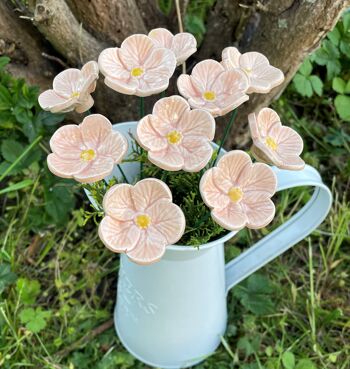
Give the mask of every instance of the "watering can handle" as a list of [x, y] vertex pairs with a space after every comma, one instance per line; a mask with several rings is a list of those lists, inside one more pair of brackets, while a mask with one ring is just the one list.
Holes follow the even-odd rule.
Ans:
[[316, 187], [311, 198], [301, 210], [285, 223], [272, 232], [226, 265], [226, 292], [244, 279], [290, 248], [310, 234], [322, 222], [329, 212], [332, 201], [332, 196], [330, 190], [323, 183], [319, 173], [313, 167], [306, 165], [302, 171], [295, 171], [283, 170], [273, 167], [278, 182], [277, 191], [300, 186], [311, 186]]

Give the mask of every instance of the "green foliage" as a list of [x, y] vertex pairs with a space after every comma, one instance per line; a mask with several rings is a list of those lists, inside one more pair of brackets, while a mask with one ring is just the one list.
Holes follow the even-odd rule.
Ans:
[[163, 14], [168, 15], [169, 15], [173, 7], [173, 0], [157, 0], [157, 4], [159, 9], [160, 9]]
[[30, 305], [35, 303], [37, 297], [40, 293], [41, 291], [41, 287], [39, 281], [35, 280], [29, 280], [25, 278], [18, 278], [16, 286], [17, 292], [23, 304]]
[[10, 285], [15, 282], [17, 278], [16, 274], [11, 271], [10, 265], [6, 264], [0, 264], [0, 295], [8, 285]]
[[64, 114], [53, 114], [43, 111], [38, 104], [38, 88], [27, 84], [24, 80], [13, 77], [3, 69], [11, 60], [7, 57], [0, 57], [0, 173], [1, 179], [7, 177], [6, 187], [1, 190], [1, 194], [7, 194], [11, 199], [12, 193], [20, 191], [29, 191], [38, 177], [41, 185], [39, 195], [45, 202], [41, 208], [30, 209], [31, 215], [30, 223], [33, 229], [41, 229], [51, 224], [62, 226], [67, 222], [69, 215], [75, 204], [75, 198], [73, 188], [73, 181], [63, 180], [51, 175], [46, 166], [46, 149], [45, 145], [57, 127], [64, 119]]
[[34, 333], [38, 333], [39, 332], [45, 328], [47, 324], [47, 320], [49, 319], [51, 315], [51, 311], [44, 311], [39, 307], [40, 308], [32, 309], [34, 308], [29, 308], [23, 309], [19, 315], [20, 321], [25, 325], [28, 330]]
[[316, 75], [312, 75], [312, 64], [309, 59], [306, 59], [300, 67], [298, 72], [293, 79], [294, 85], [298, 93], [299, 93], [303, 96], [311, 97], [315, 93], [321, 97], [323, 90], [323, 83], [321, 79]]

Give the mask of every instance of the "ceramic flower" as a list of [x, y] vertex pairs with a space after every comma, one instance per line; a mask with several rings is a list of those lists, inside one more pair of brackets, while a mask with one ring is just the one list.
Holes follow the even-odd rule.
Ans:
[[236, 70], [226, 70], [219, 62], [212, 60], [205, 60], [200, 62], [194, 67], [191, 75], [183, 74], [177, 79], [177, 84], [180, 94], [187, 98], [190, 105], [195, 108], [201, 108], [206, 110], [214, 116], [219, 116], [224, 115], [237, 107], [249, 99], [246, 93], [248, 86], [248, 81], [243, 72]]
[[206, 166], [212, 156], [213, 150], [210, 142], [213, 140], [215, 132], [215, 122], [213, 117], [207, 111], [198, 109], [190, 110], [190, 107], [186, 100], [179, 96], [170, 96], [157, 101], [153, 109], [153, 113], [146, 116], [140, 121], [137, 127], [137, 140], [142, 147], [148, 151], [148, 157], [150, 161], [159, 167], [165, 170], [172, 171], [184, 170], [190, 172], [197, 172]]
[[63, 178], [74, 178], [76, 181], [84, 183], [92, 183], [102, 179], [112, 173], [115, 164], [121, 162], [127, 151], [128, 146], [126, 138], [120, 133], [112, 130], [112, 126], [108, 119], [99, 114], [93, 114], [86, 117], [80, 125], [64, 125], [55, 132], [50, 141], [50, 146], [53, 153], [49, 154], [47, 160], [48, 167], [53, 174]]
[[99, 228], [99, 236], [107, 248], [116, 253], [126, 253], [131, 260], [139, 264], [150, 264], [160, 260], [164, 253], [167, 246], [175, 243], [180, 239], [184, 232], [185, 226], [185, 218], [183, 212], [176, 204], [172, 203], [172, 195], [167, 185], [158, 179], [148, 178], [140, 181], [134, 186], [127, 184], [117, 184], [110, 188], [105, 195], [103, 201], [103, 205], [105, 216], [101, 222]]
[[217, 166], [206, 171], [201, 180], [200, 185], [200, 191], [204, 202], [211, 210], [211, 215], [214, 221], [227, 230], [239, 230], [246, 226], [255, 229], [262, 228], [272, 221], [275, 213], [275, 207], [270, 198], [275, 193], [277, 184], [276, 176], [272, 170], [268, 165], [261, 163], [252, 163], [249, 155], [242, 151], [236, 150], [227, 153], [219, 159]]
[[42, 109], [55, 113], [63, 113], [75, 110], [79, 113], [82, 113], [93, 107], [94, 101], [90, 94], [94, 92], [99, 73], [98, 64], [94, 61], [90, 61], [83, 66], [81, 70], [73, 68], [67, 69], [58, 74], [53, 81], [53, 89], [45, 91], [39, 96], [38, 100]]
[[149, 37], [145, 35], [138, 34], [127, 37], [122, 43], [120, 48], [108, 48], [102, 51], [99, 57], [98, 62], [101, 71], [105, 77], [105, 84], [114, 90], [127, 95], [147, 96], [159, 93], [165, 90], [168, 86], [170, 78], [174, 72], [176, 65], [176, 59], [174, 54], [171, 50], [156, 46], [155, 42]]
[[166, 48], [171, 50], [175, 54], [177, 65], [179, 65], [186, 61], [190, 56], [196, 52], [197, 48], [197, 43], [195, 38], [192, 34], [184, 32], [173, 35], [171, 32], [164, 28], [157, 28], [150, 31], [148, 35], [154, 41], [157, 46]]
[[250, 130], [253, 141], [252, 152], [256, 159], [269, 164], [273, 164], [282, 169], [295, 170], [302, 170], [305, 165], [304, 161], [299, 157], [303, 149], [303, 142], [301, 136], [291, 128], [282, 125], [278, 114], [273, 110], [268, 108], [264, 108], [257, 114], [253, 113], [248, 116]]
[[232, 70], [239, 69], [245, 73], [249, 82], [249, 87], [247, 93], [268, 93], [273, 88], [277, 86], [283, 82], [284, 78], [283, 72], [279, 69], [271, 66], [267, 58], [263, 54], [256, 52], [249, 52], [242, 54], [234, 47], [227, 47], [222, 52], [222, 63], [227, 70]]

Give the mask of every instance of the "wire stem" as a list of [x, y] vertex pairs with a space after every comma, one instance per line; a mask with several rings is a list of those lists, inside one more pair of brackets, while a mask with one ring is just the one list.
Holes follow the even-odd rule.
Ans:
[[139, 100], [139, 111], [140, 119], [142, 119], [145, 114], [144, 115], [145, 110], [144, 105], [144, 97], [140, 97]]
[[234, 121], [237, 114], [237, 109], [234, 109], [232, 113], [230, 119], [225, 128], [222, 139], [221, 139], [218, 151], [217, 150], [217, 155], [214, 161], [213, 162], [212, 167], [215, 166], [216, 163], [222, 148], [225, 142], [230, 131]]
[[123, 178], [125, 182], [129, 184], [129, 182], [124, 172], [119, 164], [117, 164], [117, 166], [122, 175]]

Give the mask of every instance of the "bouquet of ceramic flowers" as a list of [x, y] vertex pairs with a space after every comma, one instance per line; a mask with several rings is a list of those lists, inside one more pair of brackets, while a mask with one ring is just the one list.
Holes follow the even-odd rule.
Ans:
[[[223, 235], [227, 230], [236, 231], [245, 227], [256, 229], [264, 227], [272, 221], [276, 209], [271, 199], [276, 190], [276, 176], [268, 163], [287, 170], [302, 170], [305, 164], [300, 157], [303, 147], [302, 138], [289, 127], [283, 126], [277, 113], [267, 107], [247, 117], [253, 142], [251, 153], [258, 162], [253, 164], [250, 156], [243, 151], [235, 150], [222, 154], [221, 149], [233, 123], [237, 107], [247, 101], [250, 93], [267, 93], [284, 80], [283, 72], [271, 65], [265, 56], [257, 52], [240, 53], [235, 47], [226, 47], [222, 53], [222, 61], [204, 60], [195, 65], [190, 74], [181, 74], [177, 80], [178, 95], [160, 98], [154, 105], [152, 113], [144, 116], [143, 110], [134, 135], [126, 137], [102, 115], [89, 113], [94, 102], [92, 97], [100, 71], [104, 76], [105, 85], [120, 93], [139, 96], [143, 107], [143, 98], [155, 94], [164, 93], [177, 66], [185, 62], [197, 49], [196, 39], [189, 33], [172, 34], [168, 30], [159, 28], [151, 31], [148, 35], [131, 35], [118, 47], [103, 50], [97, 62], [91, 60], [80, 69], [68, 69], [58, 74], [53, 81], [53, 89], [44, 92], [38, 97], [41, 107], [54, 113], [75, 110], [80, 113], [88, 112], [80, 125], [68, 124], [56, 130], [50, 142], [52, 152], [47, 159], [49, 170], [59, 177], [75, 179], [88, 189], [100, 203], [95, 206], [103, 218], [99, 225], [98, 233], [105, 246], [115, 253], [126, 253], [131, 260], [140, 264], [150, 264], [160, 260], [168, 245], [177, 243], [191, 245], [205, 243]], [[213, 143], [216, 126], [215, 118], [232, 112], [219, 146]], [[124, 162], [140, 161], [140, 175], [130, 183], [122, 168]], [[123, 175], [108, 182], [103, 179], [111, 174], [116, 166]]]

